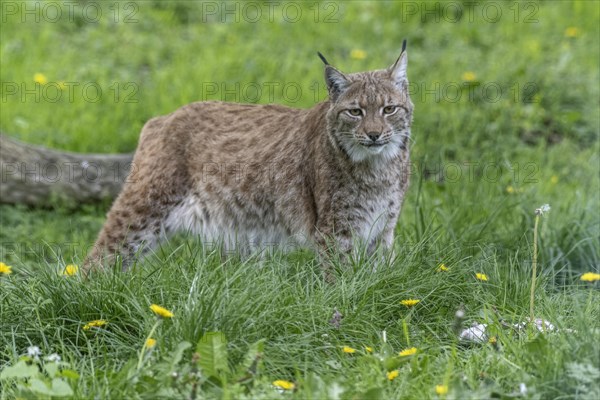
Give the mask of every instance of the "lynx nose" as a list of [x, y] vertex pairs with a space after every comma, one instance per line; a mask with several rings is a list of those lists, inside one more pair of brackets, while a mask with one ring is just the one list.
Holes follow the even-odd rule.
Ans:
[[366, 135], [374, 142], [378, 140], [377, 139], [381, 136], [381, 133], [375, 132], [370, 132]]

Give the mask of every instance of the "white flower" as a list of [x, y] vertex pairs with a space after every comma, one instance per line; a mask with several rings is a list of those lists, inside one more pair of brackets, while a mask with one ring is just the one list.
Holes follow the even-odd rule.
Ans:
[[27, 352], [28, 356], [36, 358], [37, 357], [40, 355], [41, 355], [41, 351], [39, 347], [37, 346], [31, 346], [27, 348]]
[[[534, 324], [535, 328], [540, 332], [551, 332], [556, 330], [555, 326], [550, 322], [546, 320], [543, 320], [539, 318], [535, 319]], [[522, 330], [526, 328], [528, 324], [528, 322], [521, 322], [523, 323], [513, 324], [514, 328], [518, 330]]]
[[61, 358], [58, 354], [54, 353], [46, 357], [46, 361], [53, 362], [60, 362], [61, 360]]
[[549, 212], [551, 208], [549, 205], [550, 204], [545, 204], [535, 210], [535, 214], [538, 215], [542, 215], [545, 213]]
[[551, 323], [548, 321], [537, 318], [535, 321], [535, 325], [538, 330], [538, 331], [542, 332], [549, 331], [553, 331], [555, 330], [555, 326]]
[[526, 384], [524, 383], [520, 383], [519, 386], [519, 393], [523, 396], [525, 396], [526, 395], [528, 390]]
[[460, 340], [469, 341], [477, 343], [485, 343], [488, 339], [486, 332], [487, 324], [476, 324], [462, 331], [459, 336]]

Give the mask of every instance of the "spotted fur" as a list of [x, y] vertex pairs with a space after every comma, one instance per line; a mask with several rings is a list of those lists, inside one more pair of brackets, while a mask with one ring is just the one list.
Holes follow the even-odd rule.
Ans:
[[152, 119], [143, 127], [130, 176], [112, 207], [95, 245], [84, 265], [86, 270], [105, 264], [119, 254], [126, 269], [133, 257], [156, 247], [165, 236], [181, 231], [200, 236], [205, 244], [219, 244], [226, 250], [247, 253], [273, 248], [311, 247], [322, 253], [333, 247], [346, 255], [362, 244], [372, 251], [379, 243], [385, 248], [391, 247], [395, 228], [409, 180], [409, 143], [413, 106], [408, 94], [408, 83], [406, 75], [407, 55], [404, 51], [394, 65], [386, 69], [345, 75], [330, 65], [325, 65], [325, 77], [329, 92], [329, 99], [309, 109], [296, 109], [275, 105], [257, 105], [216, 102], [198, 102], [187, 105], [168, 115]]

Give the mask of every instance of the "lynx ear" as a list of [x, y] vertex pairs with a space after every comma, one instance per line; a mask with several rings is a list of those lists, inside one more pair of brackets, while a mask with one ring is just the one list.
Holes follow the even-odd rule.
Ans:
[[406, 42], [406, 38], [403, 42], [402, 50], [400, 56], [392, 66], [388, 68], [389, 73], [392, 78], [399, 86], [403, 86], [408, 83], [407, 74], [407, 61]]
[[345, 91], [349, 84], [349, 82], [346, 76], [335, 68], [329, 65], [327, 65], [325, 69], [325, 78], [330, 97], [331, 99], [335, 101], [339, 95]]
[[317, 52], [319, 57], [325, 65], [325, 79], [329, 94], [331, 99], [335, 101], [340, 94], [348, 87], [349, 82], [345, 75], [335, 68], [330, 65], [323, 55], [319, 52]]

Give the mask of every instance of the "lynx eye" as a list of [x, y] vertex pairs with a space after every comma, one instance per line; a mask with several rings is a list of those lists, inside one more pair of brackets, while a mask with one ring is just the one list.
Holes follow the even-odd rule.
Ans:
[[383, 108], [383, 113], [387, 115], [389, 115], [393, 114], [397, 111], [398, 107], [394, 106], [387, 106]]
[[358, 109], [351, 109], [347, 110], [347, 113], [352, 116], [357, 117], [362, 115], [362, 110], [357, 108]]

